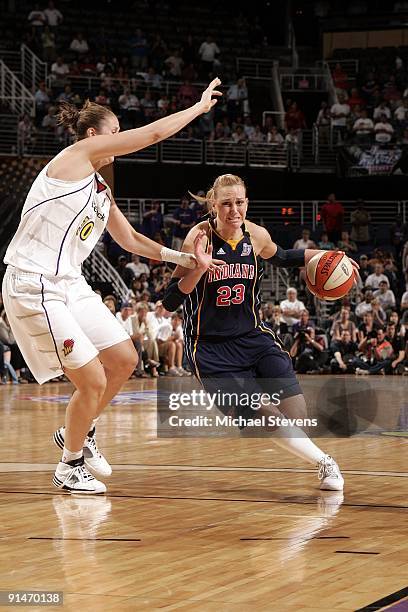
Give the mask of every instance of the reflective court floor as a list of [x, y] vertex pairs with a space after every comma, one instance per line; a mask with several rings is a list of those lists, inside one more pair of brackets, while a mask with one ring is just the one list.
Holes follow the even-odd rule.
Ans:
[[[61, 451], [52, 443], [52, 434], [63, 422], [66, 402], [71, 392], [70, 384], [0, 386], [0, 591], [63, 591], [63, 607], [47, 606], [49, 610], [113, 611], [156, 610], [210, 611], [261, 610], [408, 610], [408, 461], [404, 400], [408, 402], [408, 379], [389, 376], [386, 391], [380, 399], [381, 420], [353, 437], [316, 439], [317, 444], [338, 460], [346, 481], [345, 494], [319, 491], [316, 469], [283, 452], [270, 438], [244, 438], [237, 433], [229, 438], [172, 439], [156, 437], [155, 380], [130, 381], [101, 418], [97, 434], [98, 444], [113, 467], [106, 496], [84, 496], [65, 494], [52, 487], [51, 479]], [[46, 609], [31, 605], [30, 610]]]

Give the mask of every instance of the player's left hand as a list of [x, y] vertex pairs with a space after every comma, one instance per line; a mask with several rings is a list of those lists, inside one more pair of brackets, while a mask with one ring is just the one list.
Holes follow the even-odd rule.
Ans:
[[207, 272], [208, 268], [213, 270], [220, 266], [225, 264], [224, 260], [212, 259], [212, 245], [208, 245], [207, 251], [204, 250], [203, 243], [203, 238], [207, 236], [204, 231], [200, 231], [197, 235], [194, 240], [194, 253], [196, 260], [197, 264], [197, 268]]

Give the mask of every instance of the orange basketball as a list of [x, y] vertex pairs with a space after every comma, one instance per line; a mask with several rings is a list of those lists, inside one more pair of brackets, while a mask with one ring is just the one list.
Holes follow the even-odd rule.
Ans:
[[336, 251], [324, 251], [315, 255], [309, 262], [306, 267], [306, 283], [309, 290], [320, 299], [324, 300], [333, 301], [343, 297], [349, 292], [353, 285], [355, 278], [354, 269], [350, 260], [344, 253]]

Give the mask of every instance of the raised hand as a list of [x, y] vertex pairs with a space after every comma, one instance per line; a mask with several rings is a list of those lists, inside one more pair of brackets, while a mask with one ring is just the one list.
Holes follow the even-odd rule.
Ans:
[[216, 90], [216, 87], [222, 83], [218, 77], [212, 81], [202, 95], [199, 103], [202, 108], [202, 112], [205, 113], [209, 112], [213, 106], [217, 103], [217, 99], [214, 99], [213, 96], [219, 97], [223, 95], [220, 91]]
[[207, 236], [204, 231], [200, 231], [197, 235], [194, 240], [194, 253], [196, 260], [197, 264], [197, 268], [206, 271], [209, 269], [214, 269], [218, 266], [226, 264], [223, 260], [212, 259], [212, 245], [208, 245], [207, 251], [204, 250], [203, 243], [203, 238]]

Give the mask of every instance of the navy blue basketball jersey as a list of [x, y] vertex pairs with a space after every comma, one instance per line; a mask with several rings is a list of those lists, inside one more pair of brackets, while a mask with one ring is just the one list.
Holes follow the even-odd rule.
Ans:
[[215, 271], [209, 270], [200, 280], [196, 287], [186, 300], [185, 305], [184, 330], [185, 337], [189, 342], [204, 341], [221, 341], [241, 336], [256, 328], [260, 322], [259, 314], [260, 300], [260, 283], [263, 273], [263, 269], [259, 259], [254, 252], [249, 232], [242, 225], [243, 237], [239, 240], [226, 240], [217, 233], [213, 220], [209, 220], [209, 237], [208, 239], [213, 248], [213, 259], [225, 260], [225, 265], [221, 266]]

